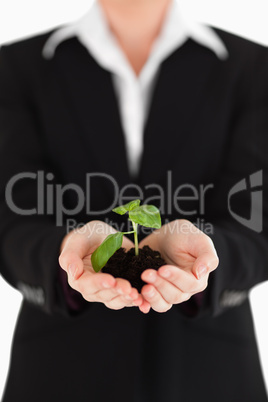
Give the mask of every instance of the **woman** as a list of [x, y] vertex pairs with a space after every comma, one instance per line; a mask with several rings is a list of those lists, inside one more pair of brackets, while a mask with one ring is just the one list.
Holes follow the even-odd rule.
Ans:
[[[8, 281], [22, 291], [25, 300], [18, 320], [4, 402], [17, 400], [142, 401], [239, 401], [266, 400], [247, 295], [252, 286], [267, 279], [267, 205], [261, 210], [253, 204], [251, 211], [255, 221], [237, 219], [246, 215], [250, 209], [243, 185], [246, 178], [252, 187], [267, 184], [267, 163], [265, 153], [267, 145], [267, 53], [264, 48], [221, 31], [191, 23], [184, 19], [176, 3], [166, 0], [98, 0], [80, 22], [1, 49], [0, 70], [2, 189], [1, 220], [1, 272]], [[106, 236], [127, 224], [109, 212], [112, 205], [134, 198], [157, 204], [161, 208], [163, 227], [146, 236], [142, 233], [140, 247], [147, 245], [161, 252], [167, 263], [156, 272], [148, 270], [141, 275], [145, 283], [140, 294], [125, 280], [102, 273], [93, 273], [90, 255]], [[128, 250], [133, 244], [126, 236], [123, 244]]]

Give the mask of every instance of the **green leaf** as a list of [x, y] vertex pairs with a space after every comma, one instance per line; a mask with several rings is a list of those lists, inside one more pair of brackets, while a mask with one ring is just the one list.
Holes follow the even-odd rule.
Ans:
[[123, 215], [127, 212], [128, 212], [137, 207], [140, 205], [140, 200], [139, 199], [131, 201], [128, 203], [113, 209], [112, 211], [118, 214]]
[[123, 233], [119, 232], [117, 232], [117, 233], [109, 235], [103, 242], [93, 253], [91, 257], [91, 260], [93, 268], [95, 272], [99, 272], [106, 264], [112, 255], [122, 246], [123, 238]]
[[129, 216], [130, 220], [136, 223], [146, 227], [149, 227], [157, 229], [161, 227], [161, 222], [160, 211], [155, 206], [151, 205], [143, 205], [133, 209], [129, 212]]

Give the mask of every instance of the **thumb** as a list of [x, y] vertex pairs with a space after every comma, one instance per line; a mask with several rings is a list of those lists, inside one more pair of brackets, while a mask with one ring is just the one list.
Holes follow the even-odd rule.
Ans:
[[84, 270], [83, 265], [84, 265], [82, 260], [76, 253], [68, 251], [63, 250], [59, 258], [59, 263], [62, 269], [64, 269], [72, 280], [75, 280], [79, 278], [82, 274]]
[[85, 249], [81, 243], [81, 236], [77, 236], [74, 234], [70, 237], [70, 233], [63, 242], [64, 246], [63, 245], [62, 251], [59, 257], [59, 263], [62, 269], [66, 271], [68, 275], [72, 280], [76, 280], [81, 276], [84, 271], [83, 259], [85, 255]]
[[212, 251], [209, 251], [202, 253], [196, 260], [193, 266], [192, 272], [196, 277], [199, 281], [201, 279], [217, 268], [218, 264], [219, 264], [219, 260], [216, 253]]

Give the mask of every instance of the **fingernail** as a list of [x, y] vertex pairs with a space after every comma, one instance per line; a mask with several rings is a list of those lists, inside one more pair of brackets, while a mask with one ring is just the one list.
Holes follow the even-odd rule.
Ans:
[[146, 274], [146, 280], [151, 281], [149, 282], [154, 282], [156, 279], [156, 273], [154, 272], [150, 272]]
[[167, 278], [170, 277], [170, 273], [171, 274], [169, 270], [163, 270], [165, 271], [161, 271], [159, 272], [160, 276], [165, 277], [163, 278]]
[[120, 288], [118, 288], [116, 289], [119, 294], [122, 295], [124, 294], [123, 290]]
[[70, 264], [67, 269], [69, 275], [70, 275], [74, 280], [78, 269], [76, 265], [74, 264]]
[[150, 298], [152, 298], [154, 296], [155, 292], [154, 291], [150, 291], [146, 296]]
[[207, 273], [208, 269], [205, 265], [201, 265], [197, 270], [197, 279], [199, 279], [199, 280], [203, 278]]

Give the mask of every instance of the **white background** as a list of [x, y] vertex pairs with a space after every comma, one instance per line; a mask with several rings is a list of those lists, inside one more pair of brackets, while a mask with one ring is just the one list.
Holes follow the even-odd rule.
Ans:
[[[1, 3], [0, 8], [0, 43], [6, 42], [42, 31], [80, 17], [89, 7], [92, 0], [77, 0], [73, 1], [59, 0], [9, 0]], [[268, 0], [256, 0], [252, 1], [240, 0], [181, 0], [184, 10], [193, 18], [213, 25], [235, 33], [268, 46], [268, 26], [267, 22], [268, 8]], [[21, 300], [20, 294], [9, 286], [0, 277], [0, 399], [7, 372], [12, 335]], [[265, 378], [268, 385], [268, 316], [266, 306], [268, 306], [268, 284], [267, 282], [255, 288], [251, 293], [251, 302], [254, 315], [255, 325]]]

